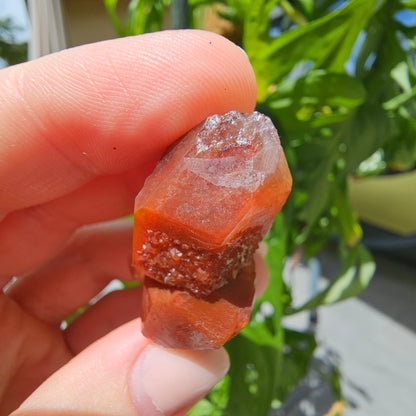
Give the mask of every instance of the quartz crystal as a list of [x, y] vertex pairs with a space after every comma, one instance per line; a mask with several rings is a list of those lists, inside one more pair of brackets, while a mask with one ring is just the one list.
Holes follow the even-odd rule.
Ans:
[[269, 118], [257, 112], [244, 114], [233, 111], [223, 115], [213, 115], [186, 134], [161, 160], [137, 197], [135, 207], [133, 253], [133, 265], [137, 274], [144, 283], [143, 322], [145, 335], [165, 346], [173, 348], [205, 349], [218, 348], [248, 323], [254, 292], [254, 279], [253, 253], [269, 229], [275, 216], [284, 203], [291, 189], [291, 177], [277, 132]]

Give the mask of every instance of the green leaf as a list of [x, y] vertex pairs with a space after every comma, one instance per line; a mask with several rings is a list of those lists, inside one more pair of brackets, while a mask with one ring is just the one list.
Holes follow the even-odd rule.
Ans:
[[345, 74], [331, 73], [324, 70], [311, 70], [304, 76], [296, 80], [285, 80], [277, 86], [276, 91], [269, 96], [266, 103], [274, 112], [283, 127], [292, 132], [314, 128], [341, 122], [346, 118], [350, 110], [362, 104], [366, 98], [366, 91], [360, 81]]
[[227, 343], [226, 347], [231, 359], [231, 366], [229, 371], [230, 379], [230, 394], [228, 403], [225, 411], [225, 415], [254, 416], [268, 416], [272, 401], [275, 397], [275, 392], [277, 380], [281, 373], [279, 367], [281, 363], [279, 362], [280, 356], [279, 351], [275, 348], [268, 346], [259, 345], [255, 342], [243, 336], [239, 335]]
[[160, 30], [162, 27], [162, 23], [165, 10], [170, 3], [168, 0], [130, 0], [128, 8], [127, 22], [126, 26], [125, 35], [131, 36]]
[[412, 88], [410, 77], [409, 64], [405, 61], [401, 61], [391, 70], [390, 74], [394, 81], [406, 92], [410, 91]]
[[307, 15], [312, 15], [314, 8], [314, 0], [299, 0], [299, 2], [302, 6], [304, 10]]
[[[306, 202], [298, 213], [298, 218], [305, 223], [305, 227], [302, 233], [297, 236], [297, 245], [303, 244], [308, 236], [308, 232], [310, 228], [319, 218], [328, 203], [330, 192], [330, 188], [331, 184], [330, 179], [330, 172], [332, 169], [333, 164], [332, 155], [328, 151], [328, 159], [325, 159], [326, 152], [323, 152], [320, 162], [313, 171], [304, 173], [305, 177], [303, 178], [305, 182], [301, 185], [309, 190], [309, 196]], [[309, 146], [312, 152], [317, 152]]]
[[[268, 15], [274, 2], [264, 1], [254, 3], [245, 23], [245, 30], [243, 40], [243, 45], [251, 60], [258, 80], [258, 95], [259, 101], [264, 101], [269, 93], [269, 86], [280, 83], [299, 61], [313, 61], [316, 68], [324, 67], [335, 72], [343, 72], [345, 63], [349, 57], [358, 34], [366, 25], [371, 14], [373, 6], [376, 0], [352, 0], [345, 6], [319, 19], [297, 28], [286, 32], [274, 39], [269, 38]], [[263, 23], [258, 25], [259, 20]]]
[[336, 219], [340, 226], [342, 240], [349, 247], [353, 247], [362, 239], [362, 229], [358, 221], [358, 216], [353, 210], [349, 201], [345, 183], [333, 187], [331, 198], [331, 207], [336, 213]]
[[356, 174], [359, 177], [364, 177], [375, 176], [380, 174], [386, 171], [386, 163], [384, 159], [384, 149], [379, 149], [370, 156], [370, 157], [362, 161], [357, 169]]
[[371, 54], [375, 53], [380, 46], [382, 40], [383, 32], [383, 27], [382, 22], [374, 18], [370, 20], [365, 32], [361, 32], [360, 36], [364, 36], [364, 40], [361, 46], [358, 51], [355, 62], [355, 73], [357, 77], [361, 79], [368, 73], [368, 69], [366, 66], [369, 58]]
[[126, 24], [124, 25], [118, 16], [116, 11], [118, 0], [104, 0], [104, 3], [113, 25], [119, 36], [128, 36], [141, 34], [143, 33], [156, 31], [161, 29], [163, 17], [165, 11], [170, 2], [169, 0], [130, 0], [128, 6]]
[[328, 205], [331, 187], [333, 186], [333, 179], [332, 170], [338, 156], [338, 142], [336, 138], [331, 135], [327, 137], [321, 136], [313, 136], [312, 139], [301, 144], [297, 150], [297, 161], [298, 167], [296, 172], [294, 198], [299, 192], [305, 192], [308, 198], [303, 198], [303, 202], [300, 206], [296, 208], [296, 217], [303, 225], [302, 229], [295, 232], [295, 246], [305, 243], [312, 227], [320, 217]]
[[[394, 16], [398, 9], [398, 2], [389, 0], [383, 2], [377, 13], [374, 14], [369, 24], [367, 37], [375, 37], [373, 48], [367, 51], [368, 56], [372, 55], [375, 59], [373, 64], [359, 71], [359, 65], [357, 61], [357, 75], [363, 78], [367, 89], [369, 90], [368, 100], [375, 104], [378, 104], [394, 97], [401, 93], [398, 84], [391, 76], [398, 64], [409, 59], [408, 54], [403, 49], [398, 33], [399, 24], [395, 21]], [[365, 60], [368, 57], [364, 56]]]
[[392, 121], [394, 133], [384, 147], [385, 160], [388, 164], [391, 171], [404, 171], [412, 169], [416, 163], [416, 120], [409, 116], [402, 106]]
[[223, 10], [219, 10], [217, 11], [218, 15], [224, 19], [229, 21], [233, 23], [239, 24], [241, 23], [241, 19], [236, 10], [237, 9], [235, 9], [231, 7], [228, 7]]
[[277, 397], [283, 401], [291, 391], [306, 374], [309, 368], [311, 359], [317, 345], [315, 336], [311, 333], [295, 331], [290, 329], [285, 329], [285, 345], [282, 364], [282, 372], [277, 384]]
[[211, 5], [215, 3], [217, 1], [213, 0], [188, 0], [188, 4], [192, 7], [198, 7], [206, 5]]
[[[316, 346], [316, 341], [313, 334], [284, 329], [285, 343], [284, 352], [282, 356], [282, 346], [279, 350], [270, 346], [261, 345], [240, 335], [229, 342], [226, 346], [231, 358], [230, 379], [230, 399], [224, 414], [235, 415], [260, 416], [269, 414], [272, 402], [276, 401], [283, 402], [288, 394], [305, 375], [309, 367], [310, 361]], [[233, 366], [233, 362], [239, 364]]]
[[342, 157], [345, 164], [345, 173], [354, 173], [361, 162], [369, 157], [385, 143], [389, 137], [390, 132], [388, 114], [383, 109], [380, 104], [370, 104], [366, 103], [355, 110], [342, 126], [338, 134], [338, 140], [345, 146], [346, 150]]
[[415, 0], [405, 1], [406, 0], [402, 1], [401, 2], [404, 8], [412, 10], [416, 10], [416, 2]]
[[[269, 345], [279, 348], [283, 346], [283, 332], [281, 326], [281, 321], [283, 314], [283, 308], [288, 299], [286, 295], [283, 279], [283, 271], [284, 263], [287, 252], [287, 226], [282, 212], [276, 216], [269, 234], [266, 239], [268, 247], [268, 252], [265, 259], [269, 270], [269, 283], [267, 289], [255, 303], [253, 308], [252, 319], [247, 327], [243, 330], [243, 334], [249, 338], [260, 344]], [[266, 301], [273, 309], [272, 314], [264, 319], [260, 319], [261, 311], [261, 307]]]
[[229, 393], [230, 378], [227, 374], [217, 385], [213, 387], [206, 397], [198, 402], [187, 414], [187, 416], [220, 416], [224, 415], [224, 410], [226, 407], [228, 401]]
[[219, 416], [223, 414], [221, 411], [217, 411], [215, 407], [208, 399], [204, 398], [197, 403], [187, 414], [187, 416]]
[[363, 245], [359, 244], [346, 252], [343, 270], [326, 288], [300, 307], [288, 310], [288, 314], [293, 314], [305, 310], [318, 307], [324, 305], [330, 305], [361, 293], [368, 285], [375, 272], [375, 264], [371, 255]]

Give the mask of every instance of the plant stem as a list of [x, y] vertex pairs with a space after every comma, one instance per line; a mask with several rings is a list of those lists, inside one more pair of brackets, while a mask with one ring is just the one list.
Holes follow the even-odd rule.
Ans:
[[304, 15], [295, 9], [294, 8], [288, 0], [280, 0], [280, 5], [287, 15], [290, 17], [292, 21], [300, 26], [304, 25], [308, 23], [308, 21]]
[[189, 6], [187, 0], [171, 0], [171, 29], [184, 29], [189, 28]]

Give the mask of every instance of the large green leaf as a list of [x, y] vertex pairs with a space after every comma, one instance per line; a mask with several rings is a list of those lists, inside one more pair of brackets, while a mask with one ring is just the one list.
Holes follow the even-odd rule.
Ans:
[[268, 16], [273, 5], [272, 1], [262, 0], [254, 3], [246, 19], [243, 43], [252, 63], [258, 79], [258, 97], [260, 101], [264, 101], [269, 93], [269, 87], [282, 81], [285, 76], [293, 69], [296, 64], [302, 61], [312, 61], [316, 68], [326, 68], [335, 72], [343, 72], [345, 63], [348, 59], [359, 32], [365, 27], [372, 12], [375, 0], [352, 0], [345, 6], [319, 19], [284, 33], [273, 39], [269, 36]]
[[[363, 79], [368, 91], [368, 101], [374, 104], [387, 101], [398, 95], [402, 92], [395, 79], [397, 74], [397, 66], [401, 63], [409, 59], [409, 55], [404, 49], [398, 33], [400, 26], [394, 17], [399, 8], [399, 1], [383, 0], [381, 6], [373, 16], [369, 24], [366, 39], [363, 48], [365, 52], [361, 51], [357, 60], [357, 76]], [[372, 57], [374, 62], [371, 64], [367, 61]]]
[[343, 268], [342, 272], [333, 280], [329, 284], [327, 288], [319, 293], [300, 307], [288, 309], [286, 313], [293, 314], [305, 310], [318, 307], [322, 305], [329, 305], [357, 295], [363, 291], [368, 285], [375, 272], [375, 264], [371, 255], [363, 245], [359, 244], [346, 252]]
[[277, 382], [277, 397], [283, 401], [291, 391], [306, 374], [309, 368], [311, 359], [317, 345], [315, 337], [312, 333], [306, 332], [300, 332], [293, 330], [285, 329], [285, 345], [282, 363], [281, 375]]
[[254, 416], [267, 416], [270, 410], [271, 404], [275, 396], [275, 391], [277, 379], [280, 375], [280, 355], [277, 349], [267, 345], [259, 345], [253, 341], [241, 335], [228, 342], [226, 346], [231, 358], [231, 366], [229, 371], [230, 381], [229, 399], [224, 415]]
[[383, 32], [383, 25], [381, 21], [376, 18], [372, 18], [369, 23], [367, 27], [365, 32], [361, 32], [360, 37], [364, 38], [363, 39], [362, 44], [357, 53], [355, 61], [355, 65], [354, 72], [357, 78], [361, 79], [369, 72], [368, 63], [371, 55], [376, 53], [382, 42]]
[[353, 247], [361, 240], [363, 232], [358, 220], [358, 216], [353, 210], [346, 191], [347, 186], [345, 182], [343, 183], [336, 183], [338, 184], [331, 189], [331, 210], [336, 221], [339, 225], [341, 241], [348, 247]]
[[269, 96], [266, 103], [274, 112], [280, 123], [287, 131], [294, 132], [341, 122], [346, 118], [350, 110], [362, 104], [366, 97], [366, 91], [360, 81], [345, 74], [335, 73], [330, 73], [324, 70], [313, 70], [297, 80], [285, 80], [278, 85], [276, 91]]
[[290, 392], [305, 375], [309, 367], [310, 361], [316, 346], [316, 341], [314, 335], [285, 329], [285, 341], [284, 354], [279, 350], [270, 346], [261, 345], [240, 335], [229, 342], [226, 347], [231, 357], [231, 362], [229, 386], [229, 401], [222, 415], [257, 416], [264, 416], [268, 415], [272, 406], [283, 402], [286, 397]]
[[[283, 332], [281, 326], [281, 320], [285, 303], [289, 301], [287, 297], [283, 280], [283, 272], [284, 260], [287, 254], [287, 225], [284, 221], [284, 215], [281, 213], [276, 217], [267, 239], [268, 251], [266, 260], [269, 270], [269, 283], [267, 289], [256, 302], [253, 309], [252, 319], [247, 327], [243, 329], [242, 333], [248, 338], [262, 345], [269, 345], [278, 348], [282, 348], [283, 342]], [[262, 316], [261, 309], [264, 304], [270, 305], [273, 309], [268, 316]]]
[[413, 65], [406, 61], [401, 61], [391, 70], [390, 74], [392, 79], [399, 85], [401, 89], [405, 92], [412, 90], [412, 77]]
[[295, 229], [293, 235], [295, 247], [305, 243], [309, 236], [311, 229], [328, 206], [331, 188], [334, 184], [332, 172], [338, 156], [338, 142], [332, 133], [327, 136], [307, 136], [303, 142], [300, 142], [299, 147], [295, 149], [297, 153], [297, 164], [294, 177], [294, 187], [293, 194], [286, 209], [291, 208], [290, 202], [293, 201], [293, 208], [295, 212], [295, 217], [301, 227], [300, 229]]
[[385, 160], [388, 164], [390, 169], [394, 171], [404, 171], [412, 169], [416, 163], [416, 120], [410, 116], [404, 107], [401, 107], [394, 118], [391, 120], [393, 127], [393, 132], [391, 137], [384, 147]]
[[390, 136], [388, 115], [379, 103], [373, 104], [366, 104], [355, 110], [353, 114], [343, 124], [338, 137], [339, 142], [344, 144], [346, 151], [341, 155], [345, 169], [345, 173], [354, 173], [361, 162], [369, 157], [387, 141]]

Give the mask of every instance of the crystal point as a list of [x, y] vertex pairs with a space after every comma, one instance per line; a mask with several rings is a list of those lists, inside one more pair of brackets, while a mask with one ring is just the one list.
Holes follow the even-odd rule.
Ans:
[[[247, 323], [254, 289], [253, 253], [271, 225], [274, 217], [283, 205], [291, 189], [291, 178], [277, 132], [269, 118], [257, 112], [244, 114], [233, 111], [221, 116], [212, 116], [186, 134], [162, 159], [136, 198], [134, 227], [133, 264], [137, 273], [145, 282], [144, 333], [166, 346], [176, 348], [217, 348], [234, 335]], [[229, 301], [226, 295], [231, 288], [237, 294]], [[244, 306], [237, 305], [239, 296]]]

